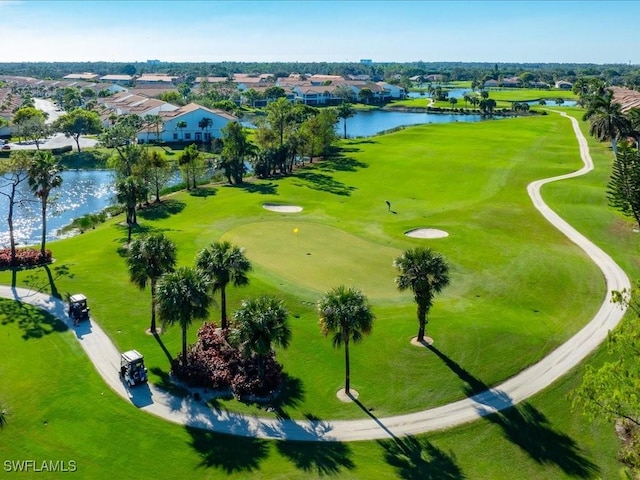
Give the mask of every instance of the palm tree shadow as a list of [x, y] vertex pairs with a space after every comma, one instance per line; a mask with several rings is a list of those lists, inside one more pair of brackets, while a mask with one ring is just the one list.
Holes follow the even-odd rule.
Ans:
[[[490, 388], [483, 382], [472, 375], [457, 363], [433, 346], [429, 344], [428, 348], [444, 361], [447, 366], [466, 384], [464, 391], [466, 395], [483, 406], [478, 405], [478, 410], [484, 419], [502, 428], [505, 438], [522, 449], [536, 462], [540, 464], [554, 464], [568, 474], [575, 477], [586, 479], [593, 478], [598, 472], [597, 466], [585, 457], [575, 440], [554, 428], [544, 414], [526, 401], [516, 406], [509, 396], [504, 392]], [[494, 409], [498, 411], [489, 414]]]
[[260, 181], [262, 182], [244, 182], [239, 185], [227, 185], [226, 188], [234, 188], [241, 189], [249, 193], [255, 193], [265, 195], [273, 195], [277, 194], [278, 184], [271, 182]]
[[299, 405], [304, 398], [304, 388], [302, 382], [299, 378], [291, 376], [283, 372], [282, 377], [282, 382], [279, 394], [272, 399], [267, 408], [274, 411], [279, 419], [286, 419], [290, 418], [289, 414], [285, 411], [285, 407], [295, 407]]
[[350, 447], [344, 443], [336, 442], [312, 442], [290, 441], [280, 441], [275, 445], [279, 453], [293, 463], [295, 467], [307, 473], [315, 473], [319, 476], [330, 475], [338, 475], [343, 469], [350, 470], [355, 469], [355, 465], [351, 457], [352, 453]]
[[148, 207], [138, 212], [138, 216], [146, 220], [152, 221], [162, 219], [164, 219], [177, 214], [183, 211], [186, 205], [184, 202], [173, 199], [166, 199], [161, 202], [152, 204]]
[[191, 445], [199, 454], [201, 458], [200, 466], [207, 468], [217, 468], [228, 474], [243, 472], [252, 472], [258, 470], [260, 464], [269, 454], [269, 445], [266, 440], [255, 438], [222, 434], [187, 426], [186, 430], [192, 437]]
[[[68, 326], [62, 321], [55, 316], [39, 308], [29, 305], [17, 300], [6, 299], [0, 302], [0, 315], [2, 318], [0, 325], [3, 325], [15, 322], [22, 331], [22, 338], [25, 340], [41, 338], [49, 334], [63, 332], [68, 330]], [[55, 312], [58, 314], [65, 314], [62, 312]]]
[[367, 408], [357, 399], [351, 396], [352, 400], [390, 436], [391, 440], [381, 440], [377, 442], [384, 450], [386, 461], [397, 469], [401, 478], [409, 480], [461, 480], [465, 478], [453, 455], [447, 454], [425, 439], [418, 439], [414, 437], [399, 438], [374, 415], [371, 408]]
[[203, 186], [195, 188], [189, 191], [189, 195], [193, 197], [199, 197], [206, 198], [210, 196], [215, 196], [217, 193], [217, 189], [212, 187], [201, 187]]
[[385, 461], [395, 467], [400, 478], [407, 480], [463, 480], [465, 476], [457, 464], [454, 456], [441, 450], [427, 440], [413, 437], [406, 437], [401, 439], [385, 440], [376, 442], [383, 448]]
[[306, 171], [299, 171], [294, 176], [298, 180], [294, 183], [298, 186], [303, 186], [313, 190], [324, 191], [333, 194], [343, 196], [350, 196], [351, 194], [356, 188], [345, 184], [336, 180], [331, 176], [320, 172]]
[[56, 298], [63, 299], [57, 288], [55, 282], [58, 278], [63, 277], [73, 278], [74, 276], [71, 272], [70, 274], [69, 266], [65, 264], [54, 267], [52, 272], [48, 265], [44, 264], [43, 267], [45, 269], [48, 279], [50, 287], [51, 295]]
[[163, 351], [168, 360], [170, 365], [172, 364], [173, 358], [171, 354], [168, 350], [157, 332], [154, 332], [153, 335], [155, 339], [156, 340]]

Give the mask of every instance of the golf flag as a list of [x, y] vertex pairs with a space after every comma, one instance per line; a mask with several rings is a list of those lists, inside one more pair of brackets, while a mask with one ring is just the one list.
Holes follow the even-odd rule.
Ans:
[[297, 227], [293, 229], [293, 233], [296, 234], [297, 234], [299, 230]]

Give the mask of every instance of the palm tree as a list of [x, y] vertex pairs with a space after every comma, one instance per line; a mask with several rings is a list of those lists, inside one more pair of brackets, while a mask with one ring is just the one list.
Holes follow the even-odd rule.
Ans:
[[263, 381], [265, 372], [265, 357], [272, 351], [272, 344], [287, 349], [292, 335], [287, 321], [289, 313], [281, 300], [269, 295], [264, 295], [254, 299], [244, 300], [240, 309], [233, 314], [235, 330], [231, 331], [230, 340], [239, 346], [244, 356], [257, 355], [259, 378]]
[[179, 121], [178, 123], [177, 121], [176, 128], [178, 128], [180, 130], [181, 134], [181, 141], [185, 142], [184, 141], [183, 129], [187, 127], [187, 122], [185, 121]]
[[126, 259], [131, 281], [137, 285], [140, 289], [144, 289], [149, 281], [150, 285], [151, 295], [151, 319], [150, 332], [156, 334], [156, 291], [157, 283], [161, 276], [166, 273], [174, 270], [176, 263], [176, 247], [174, 243], [162, 233], [157, 233], [133, 241], [130, 245], [128, 258]]
[[631, 124], [628, 118], [625, 117], [621, 110], [621, 105], [613, 101], [613, 90], [607, 89], [603, 95], [595, 95], [589, 102], [587, 110], [582, 119], [590, 123], [589, 133], [599, 141], [610, 140], [614, 156], [617, 156], [617, 141], [623, 136], [631, 131]]
[[209, 117], [203, 117], [198, 123], [199, 128], [201, 128], [203, 133], [203, 136], [202, 141], [205, 142], [207, 141], [206, 135], [207, 131], [213, 124], [213, 120]]
[[47, 222], [47, 208], [49, 201], [49, 197], [52, 190], [61, 186], [63, 180], [60, 174], [62, 169], [55, 158], [50, 151], [39, 151], [34, 154], [33, 161], [30, 163], [27, 174], [28, 175], [27, 182], [29, 187], [36, 197], [40, 199], [41, 205], [42, 228], [41, 247], [41, 258], [45, 257]]
[[157, 298], [158, 314], [163, 326], [176, 324], [180, 325], [182, 332], [182, 354], [181, 363], [185, 365], [187, 354], [187, 330], [194, 319], [206, 319], [209, 313], [208, 309], [212, 301], [206, 280], [197, 269], [190, 267], [182, 267], [173, 272], [165, 273], [157, 283]]
[[235, 287], [247, 285], [249, 281], [247, 274], [251, 271], [252, 267], [250, 262], [246, 257], [244, 253], [244, 249], [234, 245], [226, 241], [215, 242], [199, 252], [196, 258], [196, 265], [203, 273], [213, 292], [220, 291], [221, 299], [220, 303], [221, 307], [221, 327], [224, 331], [228, 327], [227, 320], [227, 313], [226, 288], [228, 284], [232, 282]]
[[448, 266], [443, 257], [429, 248], [420, 247], [406, 251], [394, 261], [394, 266], [400, 271], [396, 281], [397, 286], [400, 291], [411, 289], [414, 295], [414, 299], [417, 304], [417, 315], [419, 326], [417, 341], [422, 342], [424, 338], [427, 316], [432, 305], [435, 294], [440, 293], [449, 283]]
[[636, 149], [640, 148], [640, 108], [636, 107], [631, 109], [627, 113], [627, 117], [631, 124], [632, 134], [636, 141]]
[[359, 290], [343, 286], [339, 286], [326, 293], [318, 303], [317, 308], [321, 330], [324, 335], [332, 334], [333, 347], [339, 347], [344, 344], [345, 354], [345, 393], [350, 394], [350, 378], [349, 341], [357, 343], [367, 334], [371, 333], [374, 317], [366, 296]]
[[339, 105], [337, 109], [338, 117], [343, 119], [344, 123], [344, 138], [347, 139], [347, 118], [353, 117], [355, 114], [355, 110], [352, 105], [348, 102], [344, 102]]

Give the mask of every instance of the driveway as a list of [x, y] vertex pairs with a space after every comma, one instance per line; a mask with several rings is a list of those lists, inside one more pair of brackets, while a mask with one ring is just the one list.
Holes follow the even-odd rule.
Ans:
[[[48, 150], [63, 147], [68, 145], [72, 146], [75, 151], [77, 147], [75, 140], [67, 137], [61, 133], [56, 133], [40, 142], [39, 148], [43, 150]], [[51, 124], [64, 113], [58, 109], [54, 103], [49, 100], [36, 98], [34, 101], [36, 108], [48, 114], [46, 123]], [[8, 144], [12, 150], [33, 150], [37, 149], [36, 145], [32, 142], [9, 142]], [[86, 138], [80, 137], [80, 148], [82, 149], [90, 147], [94, 147], [98, 144], [97, 140], [90, 138]]]

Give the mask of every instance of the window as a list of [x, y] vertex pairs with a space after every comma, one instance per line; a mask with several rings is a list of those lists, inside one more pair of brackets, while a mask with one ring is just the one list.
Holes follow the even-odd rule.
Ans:
[[177, 133], [173, 133], [173, 140], [178, 140], [178, 135]]
[[191, 133], [185, 133], [185, 138], [186, 140], [190, 140], [191, 138]]

